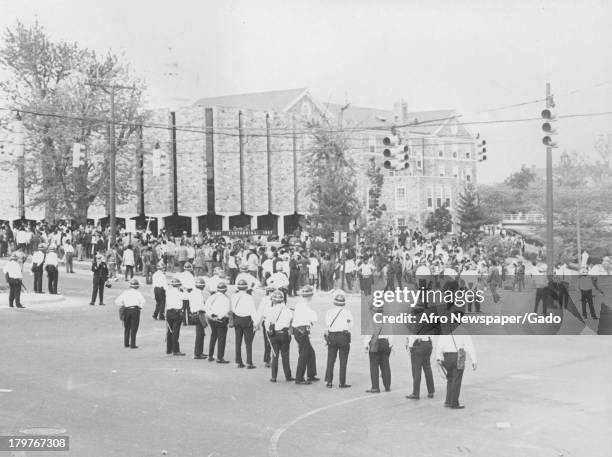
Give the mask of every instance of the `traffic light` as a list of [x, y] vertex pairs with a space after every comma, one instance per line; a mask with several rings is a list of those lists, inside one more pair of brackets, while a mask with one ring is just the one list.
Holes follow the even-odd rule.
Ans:
[[546, 105], [550, 105], [541, 112], [541, 116], [544, 121], [542, 125], [542, 130], [544, 134], [542, 141], [545, 146], [554, 148], [558, 147], [555, 137], [557, 133], [556, 120], [557, 120], [556, 116], [553, 111], [554, 104], [551, 100]]
[[482, 139], [481, 140], [478, 135], [477, 140], [477, 152], [478, 162], [482, 162], [487, 160], [487, 155], [486, 140]]
[[78, 168], [81, 166], [85, 165], [85, 159], [86, 161], [85, 152], [85, 146], [79, 143], [74, 142], [73, 145], [73, 165], [72, 163], [73, 168]]
[[384, 158], [383, 165], [385, 169], [391, 169], [397, 171], [407, 169], [409, 166], [409, 149], [408, 145], [403, 145], [400, 137], [392, 132], [392, 134], [383, 138], [383, 154]]

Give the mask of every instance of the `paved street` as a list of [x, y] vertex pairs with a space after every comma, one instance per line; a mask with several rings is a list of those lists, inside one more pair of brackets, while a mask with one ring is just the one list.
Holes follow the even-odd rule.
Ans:
[[[399, 336], [391, 360], [393, 377], [392, 392], [373, 396], [363, 393], [369, 386], [367, 355], [361, 348], [361, 337], [354, 335], [348, 377], [353, 389], [326, 389], [322, 383], [310, 386], [269, 382], [270, 372], [263, 367], [261, 333], [255, 339], [256, 370], [238, 370], [234, 363], [222, 366], [192, 359], [193, 326], [181, 330], [182, 348], [189, 356], [179, 358], [165, 355], [164, 323], [150, 319], [151, 308], [143, 312], [137, 351], [122, 348], [122, 329], [115, 306], [88, 307], [89, 275], [61, 275], [59, 291], [76, 295], [58, 303], [33, 304], [23, 311], [0, 307], [0, 332], [4, 349], [0, 358], [0, 435], [13, 434], [30, 427], [52, 427], [65, 430], [70, 437], [71, 456], [156, 456], [167, 450], [168, 456], [402, 456], [409, 455], [430, 456], [607, 456], [611, 453], [612, 397], [608, 382], [612, 375], [612, 338], [601, 336], [474, 336], [479, 356], [479, 370], [466, 372], [461, 397], [467, 409], [455, 412], [442, 407], [445, 385], [435, 370], [436, 399], [414, 402], [403, 399], [411, 387], [410, 361]], [[320, 377], [324, 374], [325, 351], [321, 324], [313, 330]], [[320, 320], [328, 306], [322, 293], [314, 299]], [[127, 285], [120, 281], [108, 291], [107, 304]], [[230, 331], [227, 348], [228, 359], [233, 361], [234, 338]], [[350, 296], [350, 307], [358, 318], [359, 297]], [[296, 345], [292, 343], [292, 369], [297, 361]], [[142, 289], [147, 298], [152, 296], [147, 287]]]

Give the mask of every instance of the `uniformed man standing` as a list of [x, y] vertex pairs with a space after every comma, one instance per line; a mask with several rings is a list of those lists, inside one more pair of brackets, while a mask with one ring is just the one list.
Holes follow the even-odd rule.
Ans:
[[93, 273], [93, 284], [92, 297], [90, 303], [91, 307], [95, 305], [96, 295], [99, 295], [99, 305], [103, 306], [104, 304], [103, 298], [105, 285], [108, 279], [109, 271], [103, 255], [99, 253], [97, 253], [92, 264], [91, 270]]
[[17, 255], [13, 253], [10, 257], [9, 262], [5, 265], [4, 270], [5, 277], [9, 287], [9, 307], [13, 307], [15, 302], [16, 308], [26, 308], [22, 305], [20, 300], [23, 276], [21, 268], [17, 260]]
[[40, 243], [37, 250], [32, 257], [32, 265], [31, 270], [34, 276], [34, 280], [33, 289], [35, 293], [43, 293], [42, 287], [43, 271], [46, 255], [45, 251], [46, 247], [44, 243]]
[[430, 360], [433, 349], [431, 337], [425, 336], [412, 335], [407, 337], [407, 342], [406, 346], [410, 353], [412, 370], [413, 384], [413, 391], [411, 395], [406, 396], [407, 399], [418, 400], [420, 396], [421, 372], [424, 372], [428, 394], [428, 398], [433, 398], [435, 390], [432, 370]]
[[346, 297], [343, 291], [335, 291], [333, 300], [334, 308], [330, 309], [326, 314], [326, 324], [327, 328], [325, 335], [328, 347], [327, 364], [325, 379], [327, 388], [332, 388], [333, 374], [336, 359], [339, 353], [340, 365], [339, 374], [340, 388], [347, 388], [352, 387], [346, 383], [346, 372], [348, 356], [350, 349], [351, 335], [350, 331], [353, 326], [353, 317], [350, 311], [345, 307], [346, 303]]
[[391, 335], [382, 334], [382, 324], [370, 335], [364, 335], [364, 348], [368, 354], [370, 365], [371, 387], [365, 393], [380, 393], [380, 388], [379, 379], [382, 377], [384, 389], [388, 393], [391, 389], [391, 372], [389, 360], [393, 345], [393, 340]]
[[245, 279], [239, 279], [236, 284], [238, 292], [233, 295], [230, 300], [230, 309], [233, 314], [235, 335], [235, 347], [236, 361], [238, 368], [244, 368], [241, 351], [242, 343], [243, 337], [244, 339], [246, 348], [247, 368], [252, 369], [256, 368], [252, 361], [252, 345], [254, 337], [254, 319], [256, 316], [256, 310], [253, 298], [248, 292], [249, 285]]
[[271, 298], [272, 306], [266, 310], [262, 318], [268, 324], [267, 333], [272, 349], [271, 372], [271, 382], [277, 382], [278, 366], [279, 355], [282, 359], [283, 371], [288, 382], [296, 380], [291, 376], [291, 370], [289, 356], [291, 338], [289, 331], [293, 317], [293, 313], [285, 303], [285, 297], [281, 291], [277, 290], [272, 293]]
[[249, 294], [252, 294], [253, 290], [258, 286], [259, 282], [256, 277], [251, 274], [248, 269], [248, 265], [244, 263], [240, 265], [240, 272], [237, 276], [235, 282], [236, 284], [242, 280], [246, 282], [247, 286], [246, 292]]
[[124, 346], [134, 349], [138, 347], [136, 344], [136, 335], [138, 330], [141, 310], [145, 303], [145, 298], [139, 290], [139, 282], [137, 278], [132, 278], [129, 284], [130, 288], [119, 295], [115, 301], [117, 305], [124, 308], [124, 316], [123, 320], [124, 324]]
[[229, 318], [230, 304], [228, 297], [226, 295], [228, 288], [224, 282], [219, 282], [217, 286], [217, 290], [215, 294], [211, 295], [206, 302], [205, 310], [207, 315], [209, 324], [211, 328], [211, 334], [209, 344], [209, 351], [208, 358], [209, 362], [215, 362], [214, 354], [215, 346], [218, 340], [217, 357], [217, 363], [224, 364], [230, 363], [224, 357]]
[[476, 354], [471, 337], [468, 335], [440, 335], [436, 349], [436, 361], [446, 369], [447, 387], [445, 406], [454, 409], [462, 409], [465, 407], [459, 404], [459, 400], [462, 378], [466, 362], [466, 355], [470, 357], [474, 371], [477, 367], [477, 361]]
[[155, 301], [156, 303], [155, 309], [153, 315], [153, 319], [165, 320], [165, 316], [166, 292], [168, 285], [165, 273], [165, 266], [163, 261], [160, 261], [157, 266], [157, 269], [152, 277], [152, 281]]
[[578, 283], [578, 287], [580, 290], [581, 297], [580, 298], [582, 310], [582, 317], [587, 320], [587, 312], [586, 308], [588, 303], [590, 314], [592, 319], [597, 320], [598, 318], [595, 311], [593, 301], [593, 287], [602, 294], [603, 294], [597, 283], [597, 277], [589, 275], [587, 268], [581, 268]]
[[180, 351], [180, 347], [179, 340], [181, 324], [182, 324], [183, 296], [180, 290], [181, 282], [176, 277], [170, 280], [170, 287], [166, 289], [166, 324], [167, 328], [166, 341], [166, 353], [175, 355], [176, 356], [183, 356], [186, 354]]
[[189, 298], [189, 294], [195, 287], [195, 278], [193, 274], [193, 268], [191, 263], [185, 262], [183, 265], [183, 271], [176, 276], [181, 282], [181, 288], [184, 294], [183, 300], [184, 312], [184, 324], [187, 325], [189, 324], [190, 307]]
[[[296, 385], [308, 385], [320, 379], [316, 377], [316, 357], [315, 352], [310, 340], [310, 336], [311, 328], [318, 319], [316, 312], [310, 306], [314, 292], [313, 286], [307, 285], [300, 290], [301, 298], [295, 305], [292, 327], [294, 336], [298, 345], [298, 359], [296, 371]], [[303, 378], [307, 371], [307, 379]]]
[[206, 285], [205, 278], [203, 277], [198, 277], [195, 281], [195, 288], [189, 294], [189, 303], [192, 312], [196, 314], [195, 328], [194, 359], [198, 359], [200, 360], [207, 359], [207, 355], [203, 354], [204, 348], [205, 329], [208, 325], [205, 313], [205, 298], [203, 292]]
[[50, 294], [57, 294], [58, 280], [58, 259], [55, 247], [50, 247], [47, 254], [46, 259], [46, 264], [45, 268], [47, 272], [48, 280], [48, 290]]
[[268, 314], [272, 306], [271, 297], [271, 293], [273, 293], [275, 289], [271, 286], [266, 286], [266, 295], [261, 300], [258, 307], [256, 321], [259, 325], [256, 324], [257, 328], [261, 327], [264, 344], [264, 361], [266, 369], [270, 367], [271, 355], [271, 347], [267, 331], [268, 323], [264, 320], [264, 316]]

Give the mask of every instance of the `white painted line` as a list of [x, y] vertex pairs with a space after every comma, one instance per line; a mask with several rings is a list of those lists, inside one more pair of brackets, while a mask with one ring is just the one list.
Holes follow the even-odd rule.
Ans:
[[0, 389], [0, 393], [9, 393], [14, 391], [11, 389]]

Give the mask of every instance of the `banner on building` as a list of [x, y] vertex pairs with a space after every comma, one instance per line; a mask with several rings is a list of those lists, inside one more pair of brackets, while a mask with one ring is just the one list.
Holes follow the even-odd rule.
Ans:
[[267, 236], [275, 234], [272, 230], [253, 230], [247, 229], [249, 230], [216, 230], [210, 231], [210, 234], [214, 236], [250, 236], [263, 235]]

